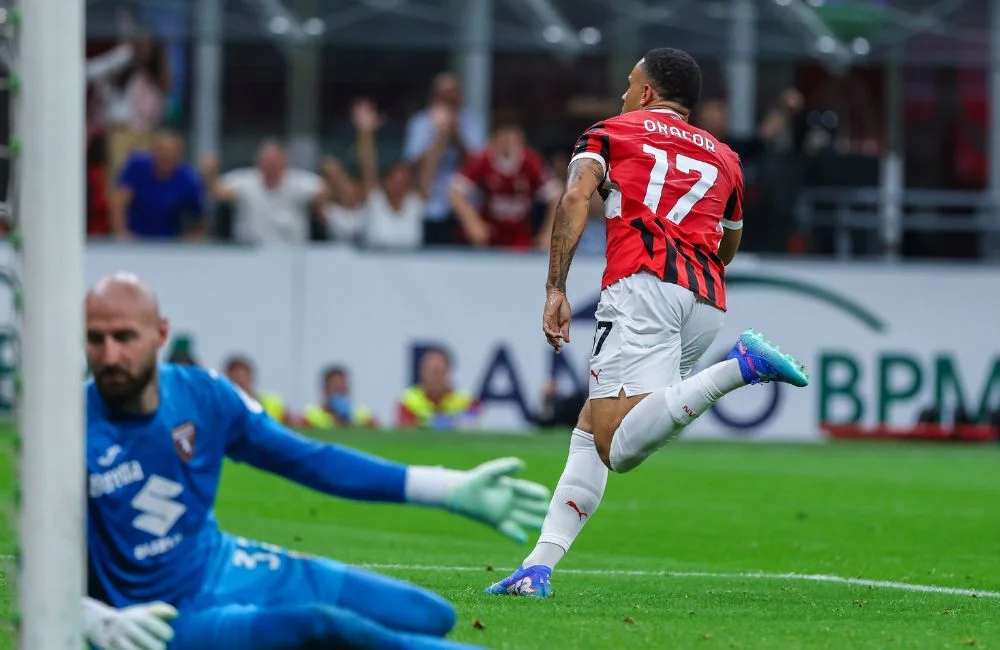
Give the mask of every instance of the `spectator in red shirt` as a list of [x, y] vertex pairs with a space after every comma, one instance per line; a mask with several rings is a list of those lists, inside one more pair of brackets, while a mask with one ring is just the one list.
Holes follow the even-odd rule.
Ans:
[[111, 233], [110, 212], [110, 202], [106, 190], [106, 170], [103, 162], [90, 153], [96, 145], [92, 143], [88, 148], [86, 167], [87, 237], [94, 237], [106, 236]]
[[[534, 245], [547, 247], [554, 212], [561, 190], [560, 184], [547, 169], [540, 154], [526, 145], [524, 133], [519, 125], [505, 122], [496, 128], [488, 145], [484, 150], [467, 158], [453, 178], [450, 194], [452, 205], [467, 239], [474, 245], [480, 247], [486, 246], [526, 250]], [[545, 220], [537, 238], [532, 231], [532, 211], [536, 199], [546, 202], [548, 207]], [[478, 210], [473, 202], [476, 189], [481, 199]]]

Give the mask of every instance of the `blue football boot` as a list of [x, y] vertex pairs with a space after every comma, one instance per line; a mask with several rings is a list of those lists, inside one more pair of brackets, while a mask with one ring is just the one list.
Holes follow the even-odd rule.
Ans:
[[543, 598], [548, 597], [551, 593], [550, 581], [552, 569], [546, 566], [536, 565], [529, 567], [520, 567], [509, 576], [491, 585], [484, 590], [485, 594], [522, 596]]
[[781, 352], [779, 348], [766, 340], [763, 335], [751, 328], [742, 333], [726, 359], [734, 359], [738, 361], [743, 378], [748, 384], [766, 383], [776, 381], [790, 384], [797, 387], [806, 387], [810, 381], [802, 365], [789, 355]]

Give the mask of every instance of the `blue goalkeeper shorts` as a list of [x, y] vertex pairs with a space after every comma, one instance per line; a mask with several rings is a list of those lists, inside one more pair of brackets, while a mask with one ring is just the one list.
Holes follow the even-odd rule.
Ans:
[[[455, 624], [455, 612], [448, 602], [436, 594], [401, 580], [391, 578], [324, 558], [302, 555], [271, 545], [231, 537], [220, 560], [199, 596], [179, 607], [180, 616], [174, 623], [175, 637], [170, 650], [296, 650], [300, 648], [351, 647], [452, 647], [440, 640]], [[341, 639], [342, 635], [360, 635], [360, 639], [350, 643]], [[401, 642], [388, 632], [398, 632], [411, 641]], [[427, 636], [426, 644], [418, 640]]]

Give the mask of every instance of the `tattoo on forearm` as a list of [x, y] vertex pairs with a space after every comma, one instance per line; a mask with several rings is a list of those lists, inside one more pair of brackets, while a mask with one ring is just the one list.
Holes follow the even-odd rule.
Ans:
[[[586, 220], [591, 189], [587, 194], [588, 202], [567, 204], [566, 193], [557, 207], [553, 223], [549, 261], [547, 288], [565, 291], [569, 270], [580, 240]], [[568, 170], [567, 192], [577, 184], [592, 185], [596, 188], [604, 178], [604, 169], [600, 163], [591, 159], [583, 158], [572, 162]]]
[[570, 266], [578, 245], [579, 235], [573, 232], [571, 221], [562, 201], [557, 208], [551, 240], [548, 278], [546, 287], [565, 292]]

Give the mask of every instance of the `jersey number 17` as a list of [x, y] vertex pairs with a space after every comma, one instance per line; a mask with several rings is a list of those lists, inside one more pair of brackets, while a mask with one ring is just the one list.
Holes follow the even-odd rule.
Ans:
[[[679, 171], [685, 173], [696, 173], [700, 176], [690, 189], [674, 203], [666, 213], [666, 218], [678, 225], [714, 185], [718, 177], [718, 168], [710, 164], [679, 153], [674, 156], [674, 167]], [[651, 171], [643, 203], [656, 215], [664, 214], [659, 210], [664, 185], [670, 168], [670, 157], [667, 151], [643, 143], [643, 151], [654, 158], [654, 164]]]

